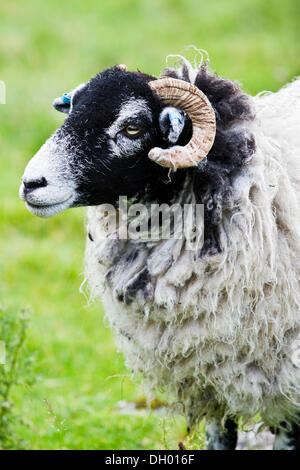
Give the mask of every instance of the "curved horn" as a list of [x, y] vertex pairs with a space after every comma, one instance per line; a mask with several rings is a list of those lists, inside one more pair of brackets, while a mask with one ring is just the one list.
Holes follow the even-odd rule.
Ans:
[[167, 149], [163, 149], [156, 147], [151, 150], [148, 155], [150, 159], [162, 166], [170, 168], [185, 168], [197, 165], [209, 152], [214, 142], [216, 131], [216, 123], [215, 114], [211, 105], [207, 97], [195, 86], [182, 80], [168, 77], [149, 82], [149, 86], [158, 96], [164, 104], [178, 107], [187, 113], [191, 120], [193, 129], [192, 137], [186, 146], [174, 146]]

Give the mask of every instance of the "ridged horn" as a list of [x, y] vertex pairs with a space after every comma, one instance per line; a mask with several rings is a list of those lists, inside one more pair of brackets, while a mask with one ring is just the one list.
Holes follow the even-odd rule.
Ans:
[[185, 81], [169, 77], [165, 77], [154, 81], [149, 82], [149, 86], [158, 96], [165, 105], [169, 105], [180, 108], [187, 113], [191, 120], [192, 124], [193, 132], [191, 140], [184, 146], [174, 146], [167, 149], [163, 149], [156, 147], [151, 150], [148, 155], [150, 159], [162, 166], [170, 168], [185, 168], [195, 166], [206, 157], [214, 142], [216, 131], [216, 121], [214, 111], [206, 95], [195, 86]]

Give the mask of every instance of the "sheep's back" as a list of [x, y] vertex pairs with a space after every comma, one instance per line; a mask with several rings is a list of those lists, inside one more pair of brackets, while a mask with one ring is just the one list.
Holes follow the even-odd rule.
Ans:
[[[294, 189], [298, 202], [300, 208], [300, 77], [277, 92], [273, 93], [264, 94], [255, 98], [255, 104], [257, 111], [257, 119], [264, 134], [273, 140], [274, 144], [280, 148], [281, 152], [281, 159], [280, 163], [285, 167]], [[293, 217], [300, 216], [300, 210]]]

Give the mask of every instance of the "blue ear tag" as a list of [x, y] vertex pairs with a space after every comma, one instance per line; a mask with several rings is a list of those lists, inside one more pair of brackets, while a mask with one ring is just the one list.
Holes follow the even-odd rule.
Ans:
[[71, 102], [71, 100], [70, 93], [64, 93], [61, 98], [63, 102], [63, 103], [68, 104], [72, 103]]
[[179, 111], [175, 111], [171, 113], [169, 113], [169, 121], [172, 126], [172, 122], [175, 120], [179, 121], [180, 124], [184, 123], [183, 122], [182, 117]]

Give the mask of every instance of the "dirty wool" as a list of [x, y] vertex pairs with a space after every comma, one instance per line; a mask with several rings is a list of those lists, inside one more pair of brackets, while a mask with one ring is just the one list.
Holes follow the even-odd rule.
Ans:
[[[294, 345], [300, 337], [300, 154], [300, 81], [296, 80], [278, 92], [253, 97], [245, 95], [252, 117], [233, 119], [226, 129], [218, 134], [218, 145], [222, 147], [222, 135], [237, 132], [244, 137], [246, 145], [254, 139], [255, 147], [242, 166], [234, 167], [234, 162], [223, 163], [224, 174], [228, 175], [226, 197], [207, 189], [202, 201], [215, 217], [208, 220], [213, 226], [213, 236], [207, 238], [203, 249], [186, 249], [187, 238], [162, 240], [153, 243], [146, 240], [123, 240], [107, 235], [105, 214], [101, 206], [89, 207], [87, 211], [87, 240], [85, 260], [85, 275], [89, 285], [91, 298], [101, 297], [107, 317], [116, 339], [119, 350], [124, 353], [128, 367], [136, 374], [142, 376], [150, 396], [157, 388], [167, 390], [179, 408], [187, 416], [190, 426], [196, 423], [204, 416], [241, 416], [247, 421], [259, 411], [266, 425], [275, 425], [289, 416], [292, 420], [300, 402], [300, 370], [292, 359]], [[192, 203], [199, 200], [194, 179], [188, 174], [173, 202]], [[199, 72], [184, 61], [179, 69], [167, 69], [167, 75], [186, 80], [200, 87]], [[206, 96], [211, 99], [217, 91], [207, 82]], [[243, 142], [234, 143], [236, 153]]]

